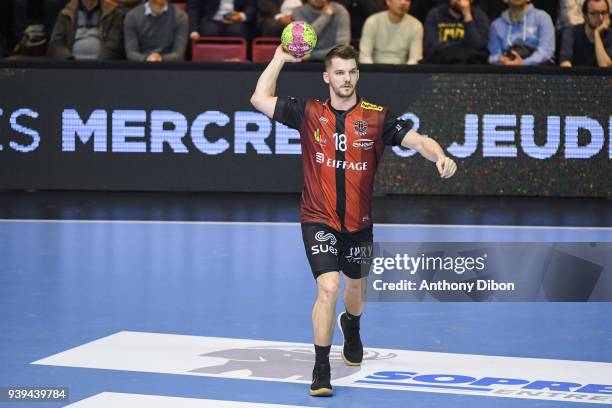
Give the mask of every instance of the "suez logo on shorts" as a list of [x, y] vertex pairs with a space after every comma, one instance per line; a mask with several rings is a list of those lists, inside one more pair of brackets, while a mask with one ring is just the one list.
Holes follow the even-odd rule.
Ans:
[[337, 250], [335, 247], [337, 240], [334, 234], [328, 232], [322, 231], [318, 231], [315, 235], [315, 239], [322, 243], [320, 244], [311, 246], [312, 255], [316, 255], [320, 253], [330, 253], [337, 256]]
[[431, 388], [441, 392], [445, 390], [454, 391], [460, 393], [477, 393], [481, 395], [563, 400], [577, 402], [595, 402], [612, 401], [612, 385], [606, 384], [583, 384], [575, 382], [494, 377], [493, 376], [477, 377], [466, 375], [439, 373], [421, 373], [406, 371], [377, 371], [355, 382], [359, 384], [380, 385], [401, 389], [424, 389]]

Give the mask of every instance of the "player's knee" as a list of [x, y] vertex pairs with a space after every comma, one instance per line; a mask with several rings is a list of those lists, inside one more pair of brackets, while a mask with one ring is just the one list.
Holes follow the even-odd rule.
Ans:
[[345, 287], [347, 291], [355, 291], [360, 292], [362, 289], [362, 281], [357, 279], [345, 279]]
[[317, 282], [318, 292], [318, 296], [320, 300], [327, 302], [332, 302], [337, 300], [340, 288], [340, 284], [338, 280], [332, 279], [325, 279]]
[[365, 279], [352, 279], [347, 277], [345, 280], [345, 295], [350, 296], [358, 296], [364, 293], [366, 285]]

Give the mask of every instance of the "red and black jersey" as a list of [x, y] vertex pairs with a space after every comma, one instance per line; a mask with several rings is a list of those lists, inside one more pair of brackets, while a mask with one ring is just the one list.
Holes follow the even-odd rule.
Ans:
[[354, 232], [372, 225], [371, 205], [374, 177], [383, 153], [385, 145], [399, 145], [411, 126], [406, 122], [396, 117], [385, 108], [359, 98], [356, 105], [347, 111], [336, 111], [328, 100], [286, 98], [278, 97], [273, 119], [300, 131], [301, 139], [304, 186], [301, 204], [301, 223], [310, 222], [323, 223], [340, 232]]

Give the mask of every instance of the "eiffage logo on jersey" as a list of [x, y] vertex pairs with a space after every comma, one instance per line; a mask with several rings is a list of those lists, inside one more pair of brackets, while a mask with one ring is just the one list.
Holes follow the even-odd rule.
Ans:
[[320, 164], [330, 167], [341, 169], [350, 170], [363, 171], [368, 170], [368, 162], [353, 162], [342, 160], [338, 160], [330, 158], [326, 158], [324, 154], [318, 151], [315, 155], [315, 161]]

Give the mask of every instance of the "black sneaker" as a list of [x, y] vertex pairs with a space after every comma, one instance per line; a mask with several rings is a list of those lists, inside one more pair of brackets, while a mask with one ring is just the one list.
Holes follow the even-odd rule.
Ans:
[[359, 326], [350, 326], [348, 323], [348, 319], [345, 311], [339, 314], [337, 319], [339, 327], [344, 339], [342, 358], [347, 365], [354, 366], [360, 366], [363, 359], [363, 346], [360, 337], [359, 330]]
[[315, 363], [312, 376], [312, 383], [310, 389], [310, 395], [320, 397], [327, 397], [332, 396], [333, 393], [331, 383], [330, 384], [331, 371], [329, 362], [325, 363]]

